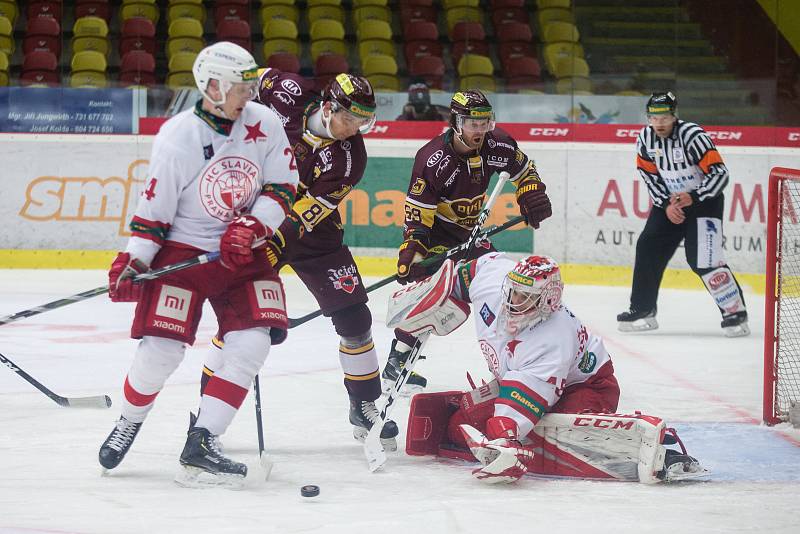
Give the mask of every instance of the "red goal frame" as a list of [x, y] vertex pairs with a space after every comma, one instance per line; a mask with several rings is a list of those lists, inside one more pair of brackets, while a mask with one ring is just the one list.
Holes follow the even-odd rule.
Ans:
[[781, 287], [777, 284], [781, 277], [781, 255], [783, 249], [778, 245], [782, 243], [784, 227], [784, 215], [792, 219], [792, 224], [800, 224], [800, 205], [797, 209], [791, 204], [784, 206], [784, 200], [788, 200], [787, 191], [784, 186], [789, 180], [800, 181], [800, 170], [780, 167], [776, 167], [770, 170], [768, 196], [765, 295], [763, 410], [763, 421], [770, 426], [787, 420], [787, 416], [781, 413], [778, 396], [778, 357], [780, 353], [780, 310]]

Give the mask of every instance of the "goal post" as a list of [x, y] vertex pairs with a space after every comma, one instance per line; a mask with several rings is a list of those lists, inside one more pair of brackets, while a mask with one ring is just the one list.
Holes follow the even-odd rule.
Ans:
[[769, 179], [765, 284], [764, 365], [763, 418], [766, 424], [772, 425], [788, 421], [793, 402], [800, 404], [800, 169], [776, 167], [771, 170]]

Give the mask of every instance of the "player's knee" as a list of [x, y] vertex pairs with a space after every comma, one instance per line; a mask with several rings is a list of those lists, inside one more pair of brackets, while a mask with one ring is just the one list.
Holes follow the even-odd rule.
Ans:
[[365, 334], [369, 335], [372, 323], [370, 311], [366, 304], [360, 303], [349, 307], [334, 313], [331, 317], [336, 333], [343, 338], [356, 338]]
[[176, 369], [183, 359], [185, 352], [185, 345], [183, 342], [171, 339], [152, 336], [144, 336], [141, 341], [137, 350], [137, 359], [140, 359], [145, 366], [151, 369], [160, 369], [164, 374], [169, 375]]
[[265, 327], [259, 327], [244, 330], [228, 332], [225, 336], [223, 349], [224, 369], [224, 374], [231, 377], [238, 376], [242, 382], [251, 379], [259, 372], [265, 361], [271, 345], [270, 329]]

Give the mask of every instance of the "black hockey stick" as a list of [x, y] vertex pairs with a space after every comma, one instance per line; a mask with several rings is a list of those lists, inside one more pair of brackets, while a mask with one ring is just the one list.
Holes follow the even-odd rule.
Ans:
[[[0, 317], [0, 326], [26, 318], [30, 317], [88, 299], [108, 292], [108, 286], [104, 285], [91, 290], [86, 291], [74, 295], [25, 310], [16, 313], [5, 317]], [[204, 264], [218, 259], [220, 255], [219, 252], [211, 252], [180, 262], [144, 273], [138, 275], [133, 278], [136, 282], [152, 280], [177, 271], [200, 264]]]
[[[423, 266], [428, 266], [443, 261], [471, 248], [470, 241], [468, 241], [452, 248], [444, 252], [421, 261], [419, 264]], [[523, 216], [517, 216], [502, 224], [497, 226], [493, 226], [484, 232], [480, 232], [474, 241], [494, 235], [518, 224], [525, 220]], [[289, 318], [289, 328], [293, 328], [303, 324], [323, 314], [321, 309], [318, 310], [297, 318]], [[366, 294], [385, 286], [397, 280], [399, 275], [395, 274], [375, 283], [365, 288]], [[474, 228], [480, 229], [480, 225]]]
[[0, 354], [0, 363], [14, 372], [47, 396], [59, 405], [65, 407], [109, 408], [112, 403], [111, 398], [106, 395], [70, 398], [61, 396], [55, 393], [32, 377], [2, 354]]
[[262, 416], [261, 404], [260, 385], [259, 376], [257, 373], [254, 378], [254, 398], [256, 418], [259, 452], [259, 461], [264, 473], [264, 481], [269, 478], [273, 465], [273, 463], [265, 451]]
[[[378, 419], [374, 423], [364, 442], [364, 449], [370, 471], [374, 472], [382, 467], [386, 460], [386, 453], [380, 441], [380, 435], [395, 401], [415, 366], [423, 346], [430, 336], [430, 329], [418, 336], [401, 371], [389, 392]], [[469, 238], [465, 243], [465, 257], [470, 252], [480, 236], [482, 227], [489, 215], [490, 211], [506, 182], [510, 177], [509, 173], [502, 172], [496, 185], [480, 214], [476, 224], [473, 228]]]

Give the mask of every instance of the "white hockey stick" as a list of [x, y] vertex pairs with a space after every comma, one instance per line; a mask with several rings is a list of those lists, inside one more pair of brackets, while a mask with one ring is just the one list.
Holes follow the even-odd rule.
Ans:
[[[420, 351], [430, 335], [430, 330], [421, 334], [417, 339], [397, 379], [389, 392], [384, 406], [380, 413], [379, 418], [372, 426], [364, 442], [364, 449], [370, 471], [374, 472], [382, 467], [387, 459], [385, 451], [380, 440], [380, 435], [393, 405], [419, 358]], [[510, 178], [510, 174], [506, 172], [501, 172], [497, 183], [481, 212], [475, 225], [466, 243], [464, 258], [468, 256], [478, 237], [492, 207], [506, 182]]]

